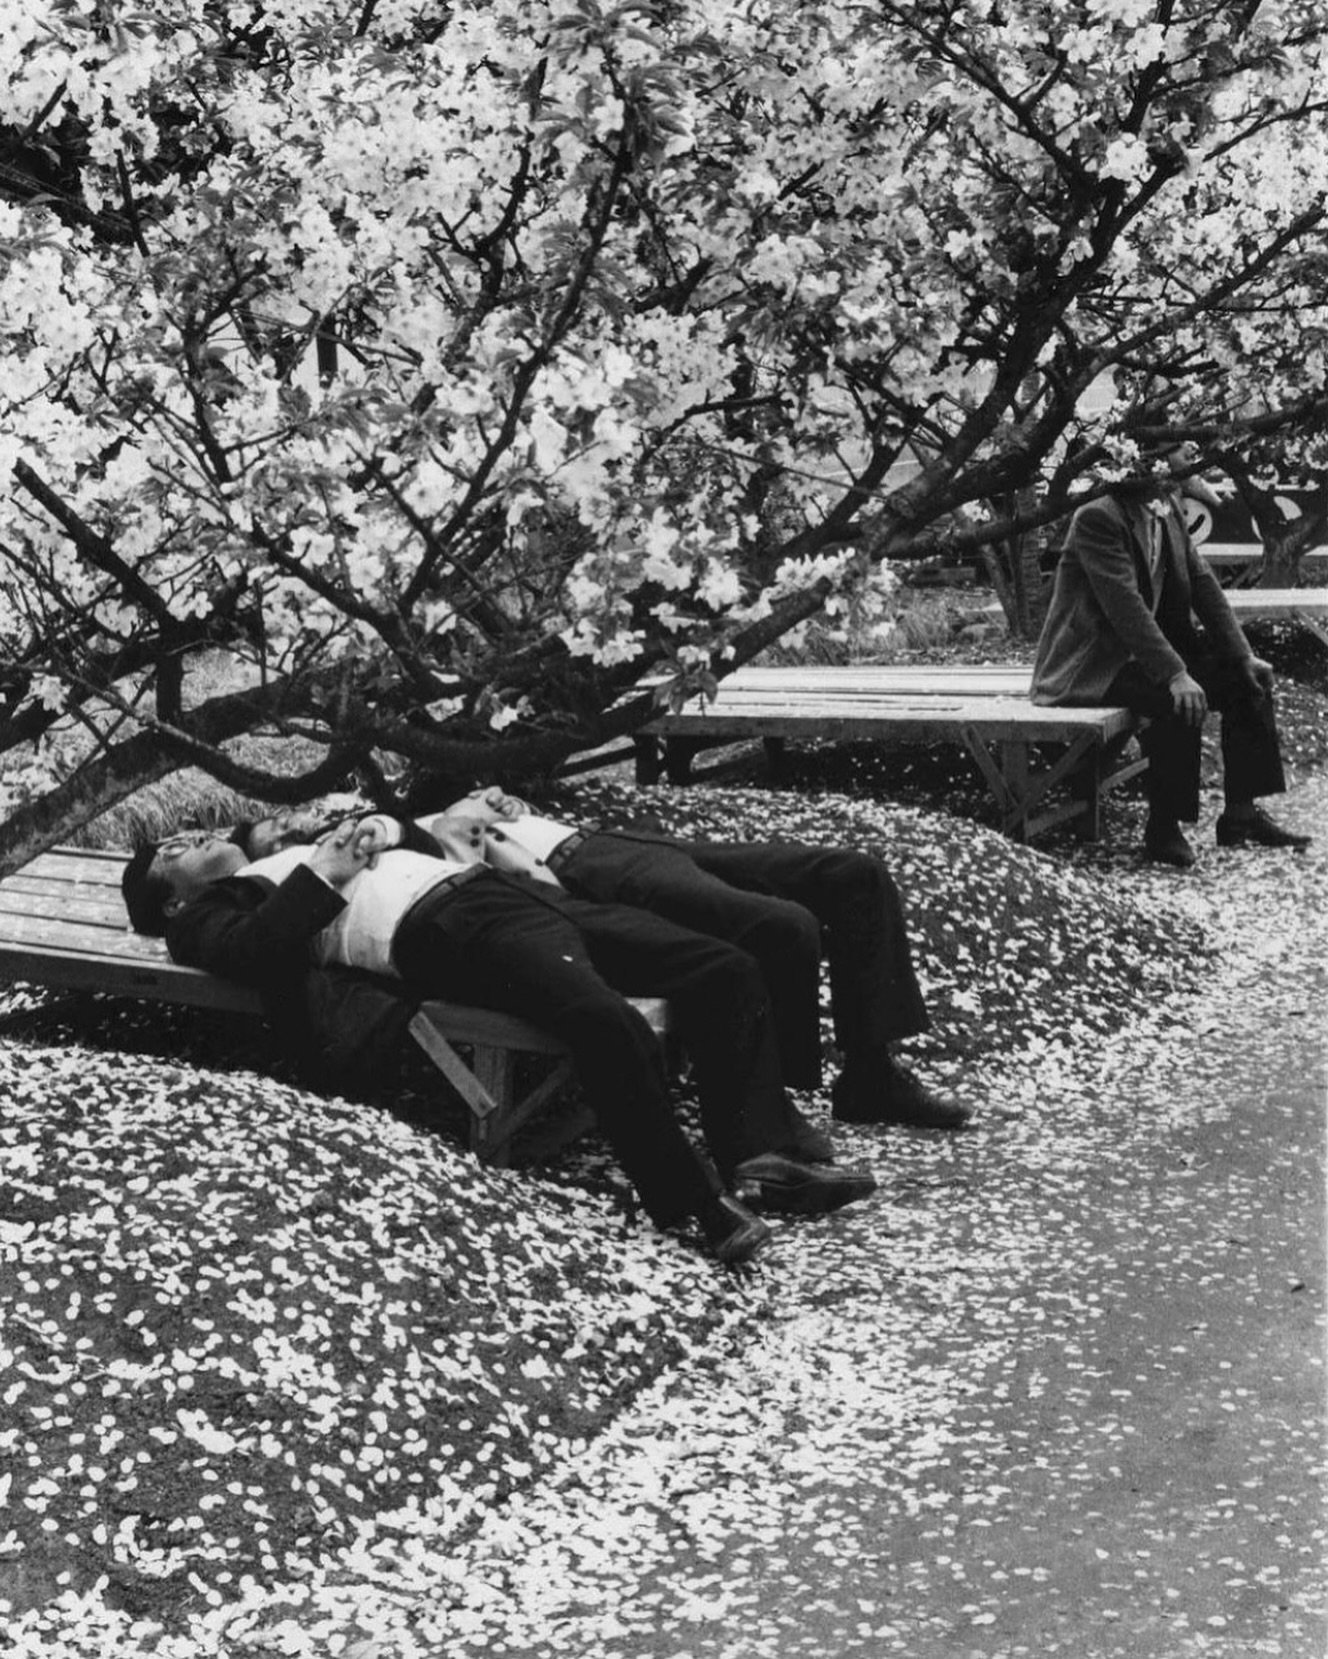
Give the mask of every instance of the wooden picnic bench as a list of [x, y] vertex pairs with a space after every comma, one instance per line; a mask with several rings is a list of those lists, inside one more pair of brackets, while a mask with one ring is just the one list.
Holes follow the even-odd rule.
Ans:
[[1265, 586], [1228, 590], [1226, 597], [1238, 619], [1242, 621], [1253, 619], [1294, 621], [1306, 627], [1328, 647], [1328, 587], [1265, 588]]
[[[119, 889], [125, 854], [64, 847], [46, 852], [0, 883], [0, 980], [80, 991], [93, 991], [252, 1016], [262, 1016], [261, 1000], [253, 989], [171, 962], [163, 942], [130, 930]], [[483, 1162], [497, 1167], [510, 1163], [514, 1140], [570, 1080], [571, 1065], [564, 1045], [550, 1033], [519, 1018], [442, 1001], [421, 1004], [409, 1027], [414, 1041], [465, 1102], [469, 1115], [469, 1146]], [[662, 1039], [669, 1030], [669, 1009], [663, 998], [631, 998], [633, 1004]], [[557, 1141], [565, 1140], [588, 1125], [588, 1114], [560, 1111]], [[533, 1085], [524, 1080], [521, 1056], [544, 1056], [551, 1064]]]
[[[1246, 584], [1258, 580], [1264, 558], [1264, 547], [1258, 543], [1205, 543], [1199, 546], [1199, 552], [1225, 586], [1240, 591]], [[1306, 574], [1320, 575], [1328, 558], [1328, 549], [1314, 548], [1302, 554], [1301, 567]], [[1290, 590], [1270, 590], [1283, 593]]]
[[[1017, 667], [865, 665], [854, 667], [741, 668], [722, 681], [715, 702], [696, 701], [651, 721], [635, 735], [637, 781], [656, 782], [663, 771], [672, 782], [686, 782], [694, 755], [705, 746], [759, 737], [777, 766], [788, 738], [906, 743], [958, 742], [968, 750], [995, 800], [1003, 831], [1022, 841], [1069, 819], [1082, 839], [1098, 838], [1103, 794], [1141, 771], [1147, 763], [1128, 748], [1138, 720], [1124, 708], [1045, 708], [1029, 701], [1030, 669]], [[1034, 768], [1030, 750], [1047, 744], [1061, 751], [1050, 765]], [[1048, 795], [1060, 785], [1068, 785], [1068, 798], [1048, 805]]]

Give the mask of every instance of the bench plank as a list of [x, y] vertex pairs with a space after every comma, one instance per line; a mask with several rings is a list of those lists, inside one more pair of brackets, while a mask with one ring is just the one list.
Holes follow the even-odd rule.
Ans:
[[1238, 619], [1287, 620], [1297, 622], [1313, 633], [1324, 645], [1328, 647], [1328, 588], [1282, 588], [1251, 587], [1227, 591], [1227, 597]]
[[[1262, 563], [1264, 556], [1263, 544], [1225, 543], [1202, 543], [1197, 550], [1206, 562], [1215, 566], [1236, 566]], [[1305, 550], [1301, 555], [1301, 567], [1310, 564], [1321, 565], [1328, 557], [1328, 549], [1321, 546]]]
[[1252, 587], [1227, 592], [1226, 596], [1236, 616], [1283, 617], [1299, 619], [1328, 617], [1328, 587], [1302, 587], [1286, 588]]
[[[129, 927], [119, 890], [126, 854], [58, 847], [39, 856], [23, 869], [0, 882], [0, 980], [161, 1001], [252, 1016], [262, 1014], [262, 1001], [253, 989], [171, 961], [163, 942], [134, 933]], [[510, 1161], [515, 1136], [571, 1076], [565, 1045], [552, 1034], [516, 1016], [432, 999], [421, 1006], [410, 1027], [413, 1038], [458, 1091], [470, 1110], [470, 1146], [484, 1162], [500, 1165]], [[520, 1094], [511, 1057], [518, 1052], [552, 1059], [554, 1071]], [[629, 998], [657, 1036], [666, 1037], [671, 1026], [669, 1005], [662, 998]], [[586, 1125], [584, 1113], [559, 1127], [573, 1134]], [[471, 1060], [462, 1059], [456, 1045], [470, 1049]]]

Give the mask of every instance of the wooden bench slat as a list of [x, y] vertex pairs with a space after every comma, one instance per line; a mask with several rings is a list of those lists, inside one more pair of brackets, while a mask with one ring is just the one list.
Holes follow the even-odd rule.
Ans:
[[865, 686], [891, 686], [949, 691], [958, 688], [1012, 692], [1027, 691], [1031, 683], [1031, 672], [1027, 667], [998, 665], [857, 664], [853, 665], [763, 666], [743, 665], [719, 682], [724, 688], [740, 685], [818, 685], [861, 684]]
[[46, 942], [56, 949], [97, 951], [134, 960], [165, 961], [167, 957], [161, 942], [132, 932], [121, 921], [118, 926], [102, 925], [71, 917], [57, 911], [20, 913], [0, 912], [0, 950], [18, 944], [29, 946]]
[[[39, 889], [11, 888], [7, 882], [0, 885], [0, 915], [27, 915], [59, 909], [66, 917], [121, 930], [126, 928], [124, 907], [118, 895], [86, 896], [89, 890], [71, 885], [63, 889], [56, 883], [43, 883]], [[0, 921], [0, 935], [4, 930], [4, 924]]]
[[62, 881], [87, 882], [118, 889], [127, 855], [103, 850], [70, 847], [66, 849], [50, 849], [30, 861], [23, 869], [24, 875], [53, 875]]
[[1256, 587], [1227, 591], [1227, 598], [1237, 616], [1276, 617], [1282, 616], [1301, 619], [1328, 617], [1328, 587], [1267, 588]]
[[[1263, 544], [1223, 543], [1202, 543], [1197, 549], [1206, 562], [1226, 565], [1242, 563], [1257, 563], [1263, 560], [1265, 553]], [[1310, 563], [1320, 564], [1328, 559], [1328, 548], [1320, 546], [1303, 551], [1301, 555], [1302, 566]]]

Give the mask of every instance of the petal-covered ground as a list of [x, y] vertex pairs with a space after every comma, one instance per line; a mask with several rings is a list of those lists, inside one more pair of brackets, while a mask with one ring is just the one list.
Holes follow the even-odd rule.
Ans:
[[[545, 1659], [571, 1652], [593, 1659], [813, 1659], [1069, 1659], [1319, 1659], [1328, 1648], [1323, 1390], [1325, 1058], [1323, 1007], [1328, 986], [1328, 849], [1308, 855], [1210, 855], [1184, 895], [1209, 921], [1221, 955], [1200, 997], [1126, 1020], [1114, 1035], [1012, 1065], [1007, 1055], [986, 1056], [967, 1079], [976, 1096], [1003, 1102], [1005, 1118], [963, 1138], [890, 1135], [885, 1189], [876, 1201], [820, 1225], [786, 1229], [762, 1329], [715, 1370], [688, 1366], [660, 1381], [590, 1449], [481, 1528], [404, 1610], [362, 1601], [347, 1623], [383, 1656], [510, 1654]], [[1295, 797], [1301, 827], [1324, 821], [1328, 784]]]
[[[974, 1528], [1012, 1524], [994, 1424], [1008, 1431], [1010, 1401], [1093, 1480], [1096, 1450], [1128, 1449], [1133, 1388], [1103, 1417], [1093, 1336], [1182, 1212], [1193, 1130], [1258, 1088], [1294, 1006], [1309, 1007], [1307, 917], [1322, 916], [1324, 856], [1213, 854], [1190, 881], [1109, 855], [1046, 856], [950, 816], [847, 796], [584, 785], [575, 806], [606, 821], [647, 809], [681, 832], [850, 843], [884, 855], [906, 893], [935, 1029], [912, 1047], [921, 1070], [978, 1107], [978, 1130], [964, 1137], [844, 1132], [882, 1180], [876, 1199], [823, 1223], [784, 1225], [768, 1265], [734, 1278], [637, 1217], [604, 1151], [591, 1140], [540, 1171], [482, 1171], [454, 1135], [365, 1102], [329, 1100], [261, 1074], [262, 1044], [183, 1016], [100, 1007], [46, 1015], [42, 998], [0, 1051], [0, 1247], [0, 1603], [14, 1654], [221, 1656], [501, 1652], [520, 1654], [1040, 1653], [1000, 1621], [1031, 1564], [1013, 1555], [967, 1591]], [[1048, 1415], [1038, 1348], [1050, 1342], [1079, 1374], [1064, 1413]], [[1141, 1176], [1140, 1153], [1175, 1136], [1177, 1184]], [[1235, 974], [1278, 995], [1236, 1028]], [[871, 1537], [915, 1540], [886, 1583]], [[1324, 801], [1311, 787], [1292, 802], [1303, 819]], [[1076, 1409], [1097, 1413], [1081, 1447]], [[1240, 1193], [1233, 1230], [1258, 1201]], [[1203, 1055], [1204, 1091], [1187, 1087]]]

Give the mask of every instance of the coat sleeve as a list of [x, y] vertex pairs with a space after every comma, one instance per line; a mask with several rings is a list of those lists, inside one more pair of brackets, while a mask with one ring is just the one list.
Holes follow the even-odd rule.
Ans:
[[165, 937], [172, 959], [261, 989], [308, 967], [311, 940], [345, 907], [343, 897], [305, 867], [297, 868], [277, 887], [253, 877], [235, 877], [213, 884], [170, 920]]
[[1072, 542], [1085, 577], [1108, 622], [1130, 657], [1137, 661], [1149, 679], [1165, 685], [1185, 668], [1184, 661], [1167, 639], [1142, 594], [1128, 531], [1120, 515], [1101, 502], [1088, 505], [1078, 511], [1072, 526]]
[[316, 1085], [342, 1093], [362, 1090], [380, 1094], [399, 1080], [404, 1055], [415, 1052], [408, 1028], [419, 1002], [400, 982], [343, 967], [315, 968], [296, 981], [291, 1004], [280, 1011], [285, 1017], [273, 1021], [284, 1033], [296, 1059]]
[[1210, 568], [1197, 551], [1187, 533], [1185, 548], [1186, 561], [1191, 587], [1191, 605], [1206, 634], [1220, 655], [1237, 659], [1251, 658], [1253, 652], [1220, 584]]

